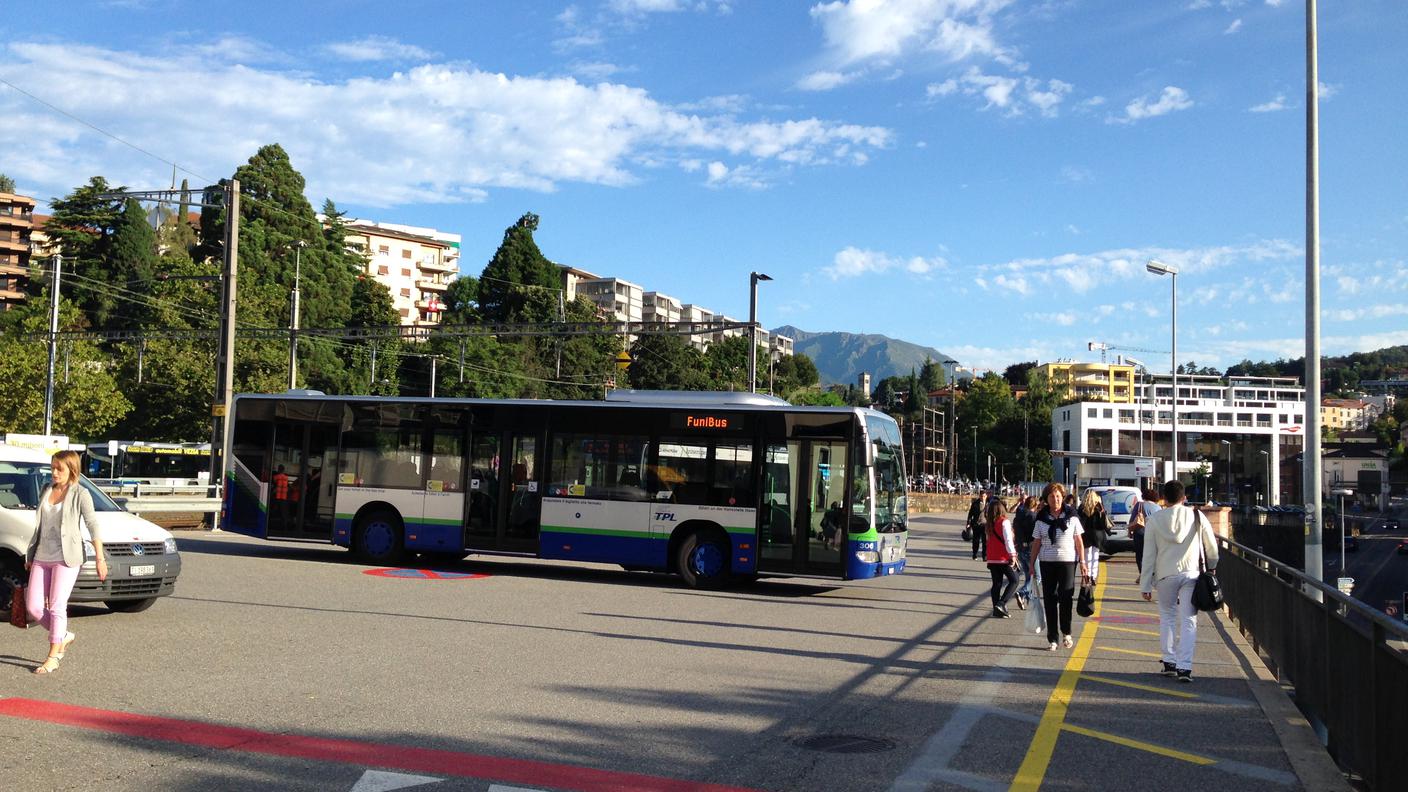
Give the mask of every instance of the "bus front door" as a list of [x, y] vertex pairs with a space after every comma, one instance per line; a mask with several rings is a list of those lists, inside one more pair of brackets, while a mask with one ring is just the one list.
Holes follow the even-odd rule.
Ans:
[[765, 456], [763, 501], [760, 510], [760, 571], [839, 574], [846, 541], [846, 523], [844, 518], [847, 441], [840, 439], [805, 439], [769, 444]]
[[502, 438], [498, 432], [476, 432], [471, 436], [468, 458], [470, 466], [465, 534], [465, 545], [467, 549], [496, 550], [500, 548], [502, 523], [499, 506], [503, 500], [500, 450]]
[[537, 552], [541, 503], [540, 492], [540, 443], [536, 434], [484, 432], [472, 435], [470, 443], [470, 467], [469, 502], [465, 522], [466, 548], [472, 550], [492, 550], [516, 552]]
[[337, 428], [332, 426], [276, 423], [274, 427], [273, 472], [271, 476], [267, 534], [269, 538], [286, 538], [331, 540], [334, 522], [335, 477], [323, 476], [325, 470], [336, 470], [337, 442]]
[[504, 527], [502, 549], [518, 552], [538, 552], [541, 511], [541, 486], [544, 445], [536, 434], [519, 432], [512, 434], [507, 461], [508, 466], [503, 485], [505, 497], [502, 514]]

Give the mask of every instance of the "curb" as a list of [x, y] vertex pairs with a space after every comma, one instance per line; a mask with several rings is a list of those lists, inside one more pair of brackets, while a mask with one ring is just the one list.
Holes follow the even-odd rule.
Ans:
[[1318, 738], [1310, 725], [1232, 621], [1226, 610], [1211, 614], [1214, 625], [1246, 672], [1248, 685], [1265, 717], [1275, 733], [1290, 766], [1304, 789], [1310, 792], [1351, 792], [1351, 787]]

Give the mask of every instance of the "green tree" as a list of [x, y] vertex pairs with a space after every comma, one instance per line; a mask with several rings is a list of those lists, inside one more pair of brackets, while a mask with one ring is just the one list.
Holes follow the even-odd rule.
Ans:
[[631, 363], [628, 370], [628, 380], [631, 388], [658, 390], [708, 390], [708, 381], [704, 371], [704, 356], [680, 335], [641, 335], [630, 348]]
[[947, 382], [947, 376], [942, 364], [926, 357], [925, 361], [919, 372], [920, 385], [927, 393], [944, 387]]
[[146, 323], [156, 312], [149, 301], [132, 301], [132, 296], [150, 294], [155, 286], [158, 269], [157, 235], [148, 223], [145, 211], [136, 199], [127, 199], [116, 223], [106, 255], [107, 281], [112, 284], [119, 284], [126, 289], [128, 295], [117, 295], [110, 309], [97, 312], [92, 318], [98, 328], [134, 329]]
[[0, 173], [0, 193], [9, 193], [14, 194], [16, 190], [16, 185], [13, 179], [3, 173]]
[[450, 282], [444, 298], [445, 310], [442, 315], [442, 324], [452, 325], [476, 323], [480, 320], [478, 306], [480, 282], [477, 278], [470, 276], [461, 276]]
[[[61, 342], [55, 381], [53, 431], [81, 440], [99, 438], [131, 409], [132, 405], [117, 386], [108, 358], [91, 341]], [[47, 377], [47, 348], [44, 343], [24, 337], [20, 333], [42, 333], [48, 331], [48, 306], [37, 301], [27, 301], [13, 310], [21, 316], [16, 328], [0, 336], [0, 378], [7, 386], [0, 390], [0, 432], [38, 433], [42, 431]], [[83, 329], [84, 321], [81, 312], [67, 298], [60, 302], [60, 330]]]
[[[724, 390], [745, 392], [749, 390], [748, 375], [748, 356], [750, 340], [747, 336], [731, 336], [710, 344], [705, 354], [705, 365], [714, 390]], [[759, 359], [766, 361], [766, 357], [760, 355]]]
[[98, 175], [63, 198], [53, 201], [51, 219], [46, 225], [46, 232], [64, 256], [64, 276], [71, 275], [75, 290], [75, 302], [86, 316], [95, 319], [105, 318], [112, 313], [118, 302], [112, 289], [108, 285], [108, 252], [112, 234], [122, 210], [122, 201], [99, 196], [122, 192], [124, 188], [112, 185]]
[[479, 311], [484, 320], [490, 322], [516, 322], [549, 321], [557, 315], [556, 293], [562, 286], [558, 268], [542, 254], [532, 236], [540, 223], [537, 214], [526, 213], [504, 232], [503, 240], [479, 278]]
[[1004, 370], [1003, 377], [1013, 388], [1018, 388], [1025, 387], [1029, 371], [1036, 369], [1040, 364], [1036, 361], [1028, 361], [1013, 364], [1009, 366]]

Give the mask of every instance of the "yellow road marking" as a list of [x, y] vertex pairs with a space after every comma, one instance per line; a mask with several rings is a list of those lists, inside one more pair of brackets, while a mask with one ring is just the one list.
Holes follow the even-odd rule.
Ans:
[[1159, 653], [1154, 653], [1136, 650], [1125, 649], [1116, 647], [1101, 646], [1099, 648], [1103, 650], [1153, 658], [1161, 658], [1164, 656]]
[[1142, 635], [1148, 636], [1159, 637], [1159, 633], [1154, 631], [1140, 629], [1120, 626], [1111, 624], [1104, 624], [1104, 628], [1110, 630]]
[[1114, 613], [1118, 613], [1127, 615], [1150, 616], [1150, 612], [1146, 611], [1138, 611], [1113, 608], [1109, 608], [1108, 611]]
[[1084, 673], [1082, 678], [1087, 680], [1161, 694], [1173, 697], [1187, 699], [1196, 699], [1200, 697], [1196, 694], [1165, 689], [1106, 677], [1092, 674]]
[[1088, 736], [1129, 747], [1203, 766], [1216, 764], [1218, 760], [1196, 754], [1181, 751], [1129, 738], [1072, 725], [1066, 724], [1062, 728], [1067, 731]]
[[1106, 581], [1100, 578], [1096, 585], [1096, 600], [1095, 613], [1086, 623], [1059, 680], [1049, 698], [1033, 739], [1010, 787], [1011, 792], [1036, 792], [1040, 787], [1047, 771], [1075, 688], [1094, 642], [1098, 628]]

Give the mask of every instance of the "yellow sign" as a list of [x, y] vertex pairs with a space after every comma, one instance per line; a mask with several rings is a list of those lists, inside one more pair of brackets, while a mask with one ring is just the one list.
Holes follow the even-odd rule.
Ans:
[[628, 353], [624, 351], [621, 351], [616, 358], [616, 365], [619, 370], [626, 370], [632, 362], [632, 359]]
[[213, 417], [226, 417], [226, 406], [222, 403], [217, 404], [213, 404], [211, 413]]

